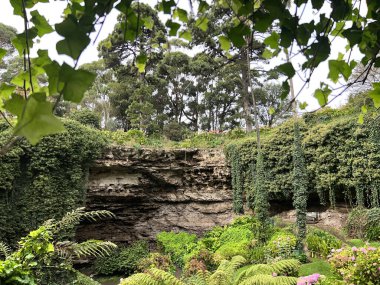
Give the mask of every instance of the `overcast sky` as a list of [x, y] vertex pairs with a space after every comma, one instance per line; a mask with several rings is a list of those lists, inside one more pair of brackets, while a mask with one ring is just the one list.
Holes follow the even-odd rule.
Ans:
[[[112, 32], [114, 26], [117, 20], [117, 11], [113, 10], [108, 16], [96, 43], [94, 40], [98, 31], [99, 27], [97, 27], [97, 32], [91, 35], [92, 41], [89, 47], [82, 53], [80, 60], [80, 64], [90, 62], [98, 59], [97, 45], [102, 40], [106, 38], [108, 34]], [[314, 90], [318, 88], [321, 80], [326, 80], [328, 72], [327, 61], [318, 67], [311, 79], [310, 83], [300, 94], [298, 98], [301, 101], [306, 101], [309, 105], [307, 109], [309, 111], [316, 109], [319, 105], [313, 97]], [[46, 17], [51, 25], [61, 21], [62, 11], [66, 5], [66, 1], [55, 1], [51, 3], [41, 3], [36, 6], [40, 13]], [[1, 0], [0, 18], [0, 22], [15, 27], [19, 32], [23, 31], [23, 21], [21, 17], [13, 16], [13, 9], [8, 0]], [[55, 49], [56, 42], [60, 40], [60, 36], [54, 33], [44, 36], [36, 47], [43, 49], [48, 49], [51, 57], [60, 62], [64, 62], [72, 63], [69, 57], [58, 55]], [[345, 52], [345, 47], [347, 43], [340, 38], [334, 41], [331, 57], [336, 59], [338, 52]], [[294, 80], [295, 92], [297, 94], [303, 85], [303, 81], [299, 77], [295, 76]], [[340, 106], [347, 100], [347, 94], [338, 98], [333, 102], [332, 106]], [[272, 61], [271, 65], [281, 64], [284, 59], [284, 55]], [[297, 68], [302, 59], [297, 57], [292, 60], [293, 65]], [[318, 16], [307, 12], [303, 15], [307, 19]], [[152, 5], [156, 4], [156, 0], [146, 0], [146, 2]], [[35, 52], [32, 51], [32, 56], [36, 56]], [[355, 58], [356, 53], [353, 54]]]

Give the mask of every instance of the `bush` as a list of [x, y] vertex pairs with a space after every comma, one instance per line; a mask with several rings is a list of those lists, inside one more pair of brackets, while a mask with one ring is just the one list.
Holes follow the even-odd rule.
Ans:
[[107, 138], [108, 136], [111, 140], [111, 141], [119, 145], [134, 144], [144, 145], [147, 141], [147, 139], [143, 132], [141, 130], [137, 130], [133, 129], [126, 132], [122, 131], [123, 130], [111, 131], [103, 131], [103, 132]]
[[380, 240], [380, 208], [372, 208], [367, 211], [367, 221], [366, 226], [365, 237], [369, 240]]
[[337, 249], [341, 247], [342, 243], [339, 239], [332, 235], [324, 231], [314, 228], [309, 228], [308, 233], [306, 237], [306, 244], [308, 249], [311, 253], [313, 258], [316, 255], [325, 258], [329, 255], [332, 249]]
[[82, 109], [76, 111], [71, 114], [70, 113], [70, 118], [79, 122], [84, 125], [85, 125], [98, 129], [100, 129], [100, 122], [101, 118], [99, 114], [94, 111], [92, 111], [88, 109]]
[[172, 232], [162, 232], [157, 235], [157, 241], [158, 245], [166, 254], [170, 255], [173, 262], [179, 266], [183, 267], [184, 263], [184, 256], [189, 253], [196, 248], [197, 244], [197, 239], [196, 235], [183, 232], [178, 233]]
[[362, 285], [375, 284], [379, 284], [380, 276], [380, 262], [380, 248], [365, 246], [367, 247], [355, 248], [357, 247], [339, 249], [335, 251], [329, 259], [329, 261], [332, 266], [342, 277], [344, 281], [348, 284]]
[[180, 141], [184, 139], [186, 132], [186, 128], [182, 125], [177, 122], [172, 121], [164, 126], [163, 132], [165, 137], [170, 140], [175, 141]]
[[171, 257], [167, 255], [163, 255], [159, 253], [155, 252], [156, 253], [150, 253], [147, 257], [140, 259], [137, 266], [139, 272], [144, 272], [149, 269], [154, 268], [169, 272], [174, 272], [175, 268], [170, 258]]
[[365, 238], [369, 240], [380, 240], [380, 208], [374, 208], [368, 209], [361, 207], [357, 207], [351, 211], [348, 217], [347, 222], [345, 228], [347, 233], [350, 237], [359, 238]]
[[100, 283], [85, 275], [79, 272], [77, 272], [76, 277], [76, 281], [73, 282], [73, 284], [78, 285], [101, 285]]
[[95, 263], [95, 270], [97, 274], [108, 275], [118, 274], [131, 275], [137, 270], [140, 259], [147, 257], [149, 253], [148, 244], [146, 241], [139, 241], [134, 243], [127, 247], [122, 247], [114, 251], [111, 255], [104, 257], [98, 258]]
[[268, 242], [266, 246], [266, 256], [268, 260], [276, 260], [287, 259], [293, 256], [295, 249], [296, 249], [297, 239], [295, 235], [289, 232], [284, 231], [280, 231], [276, 233], [272, 236], [272, 237]]

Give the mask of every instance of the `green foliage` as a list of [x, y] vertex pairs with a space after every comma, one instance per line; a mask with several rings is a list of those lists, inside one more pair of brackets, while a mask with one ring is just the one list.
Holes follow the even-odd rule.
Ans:
[[95, 269], [96, 273], [104, 275], [122, 274], [128, 276], [132, 274], [139, 268], [140, 264], [140, 260], [147, 257], [149, 253], [148, 244], [144, 241], [141, 241], [134, 243], [127, 247], [121, 247], [112, 252], [110, 255], [103, 257], [97, 259], [95, 263]]
[[[324, 231], [320, 230], [316, 228], [309, 228], [306, 238], [306, 245], [308, 249], [312, 256], [312, 257], [317, 256], [325, 258], [329, 255], [332, 249], [336, 249], [341, 248], [342, 244], [341, 240], [330, 234]], [[308, 275], [307, 273], [303, 275]]]
[[329, 262], [338, 274], [340, 274], [345, 282], [349, 284], [363, 285], [368, 284], [378, 284], [379, 278], [379, 270], [380, 250], [379, 248], [368, 246], [363, 247], [359, 248], [354, 247], [350, 248], [345, 248], [337, 250], [333, 253], [329, 260]]
[[380, 240], [380, 208], [373, 208], [369, 209], [358, 207], [350, 212], [346, 223], [345, 228], [347, 232], [350, 237], [363, 238], [373, 241]]
[[74, 282], [75, 285], [100, 285], [102, 284], [85, 275], [79, 272], [77, 272], [76, 280]]
[[233, 192], [233, 209], [235, 213], [240, 214], [244, 212], [243, 197], [243, 178], [242, 176], [243, 174], [241, 162], [240, 155], [237, 149], [234, 145], [230, 145], [229, 148], [228, 157], [229, 163], [231, 166], [231, 171], [232, 181], [231, 181]]
[[[262, 226], [262, 230], [259, 234], [264, 233], [264, 228], [267, 226], [269, 217], [269, 203], [268, 199], [269, 197], [267, 189], [265, 189], [266, 177], [263, 153], [259, 150], [258, 150], [256, 162], [256, 172], [254, 178], [254, 212]], [[260, 241], [264, 241], [264, 236], [259, 236]]]
[[[45, 220], [53, 218], [61, 218], [66, 212], [71, 211], [84, 204], [86, 192], [85, 184], [87, 175], [87, 170], [90, 163], [99, 156], [106, 144], [106, 140], [97, 131], [81, 125], [74, 121], [65, 121], [67, 132], [46, 137], [37, 146], [31, 146], [22, 139], [4, 156], [0, 157], [0, 215], [0, 226], [2, 230], [0, 234], [0, 239], [11, 245], [23, 235], [42, 224]], [[9, 135], [9, 131], [5, 131], [0, 134], [0, 142], [6, 141]]]
[[[379, 173], [380, 157], [377, 145], [372, 138], [373, 125], [371, 121], [359, 126], [353, 119], [356, 115], [352, 108], [345, 108], [336, 110], [324, 110], [312, 115], [305, 116], [305, 124], [300, 120], [300, 128], [306, 168], [307, 193], [312, 197], [318, 195], [320, 204], [334, 206], [337, 200], [346, 201], [350, 204], [363, 204], [368, 200], [372, 205], [376, 205], [375, 201], [379, 199], [376, 186], [380, 177]], [[267, 176], [271, 178], [265, 181], [262, 186], [268, 193], [270, 200], [289, 201], [294, 191], [293, 182], [289, 177], [293, 177], [294, 164], [288, 153], [292, 153], [292, 147], [294, 139], [293, 122], [290, 120], [277, 127], [263, 132], [261, 137], [262, 151], [265, 158], [264, 163]], [[239, 142], [235, 142], [233, 146], [226, 146], [227, 158], [234, 152], [239, 153], [241, 171], [238, 175], [243, 178], [242, 185], [248, 192], [255, 181], [252, 172], [252, 165], [256, 163], [256, 139], [243, 139]], [[232, 171], [233, 179], [236, 174]], [[373, 112], [371, 116], [376, 116]]]
[[180, 266], [184, 266], [184, 256], [192, 251], [196, 246], [197, 239], [196, 235], [183, 232], [176, 233], [174, 232], [161, 232], [156, 237], [159, 248], [160, 246], [166, 254], [170, 255], [174, 263]]
[[301, 143], [301, 139], [299, 126], [298, 119], [294, 124], [294, 137], [293, 160], [293, 186], [294, 188], [293, 205], [296, 211], [297, 235], [297, 246], [298, 250], [303, 251], [303, 246], [304, 240], [306, 237], [306, 223], [307, 201], [308, 197], [307, 188], [307, 172], [305, 162], [303, 149]]
[[70, 115], [70, 118], [79, 122], [82, 124], [98, 129], [100, 129], [100, 121], [101, 119], [99, 114], [95, 112], [88, 109], [81, 109], [74, 112]]
[[186, 128], [181, 124], [177, 122], [173, 121], [164, 126], [163, 132], [165, 137], [170, 140], [175, 141], [179, 141], [183, 140], [186, 134]]
[[296, 248], [297, 243], [297, 239], [295, 235], [289, 232], [283, 231], [279, 231], [272, 236], [268, 242], [266, 246], [266, 251], [267, 259], [277, 260], [282, 259], [286, 259], [292, 257]]
[[[292, 259], [287, 260], [283, 260], [270, 264], [258, 264], [245, 267], [235, 278], [234, 284], [296, 284], [298, 278], [287, 278], [283, 276], [297, 276], [300, 266], [300, 261]], [[273, 278], [278, 278], [278, 280], [274, 280]]]
[[184, 285], [186, 284], [179, 280], [174, 276], [169, 273], [159, 269], [152, 268], [145, 273], [138, 273], [131, 276], [125, 279], [122, 279], [119, 285]]
[[152, 268], [156, 268], [165, 271], [170, 272], [174, 272], [175, 268], [170, 258], [171, 257], [167, 255], [163, 255], [157, 252], [149, 253], [148, 257], [141, 258], [138, 262], [137, 266], [137, 270], [140, 272], [144, 272], [148, 269]]

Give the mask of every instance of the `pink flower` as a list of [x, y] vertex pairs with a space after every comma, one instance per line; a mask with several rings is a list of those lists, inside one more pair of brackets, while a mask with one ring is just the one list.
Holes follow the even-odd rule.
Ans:
[[355, 256], [352, 256], [351, 259], [353, 261], [355, 261], [356, 257], [355, 259]]
[[275, 272], [273, 272], [272, 275], [273, 277], [277, 277], [277, 273]]
[[352, 246], [352, 251], [356, 252], [357, 250], [358, 252], [358, 249], [355, 245], [353, 248]]
[[368, 250], [373, 251], [377, 250], [376, 249], [375, 247], [368, 247]]

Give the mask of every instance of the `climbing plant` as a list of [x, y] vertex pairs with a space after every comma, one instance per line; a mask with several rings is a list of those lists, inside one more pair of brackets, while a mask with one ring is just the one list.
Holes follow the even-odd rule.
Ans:
[[243, 182], [243, 176], [242, 165], [240, 160], [240, 156], [238, 150], [234, 144], [230, 144], [228, 154], [229, 154], [228, 158], [230, 162], [232, 179], [233, 199], [233, 208], [234, 212], [238, 214], [242, 214], [244, 212], [243, 201], [243, 191], [244, 187]]
[[[0, 240], [12, 244], [18, 240], [21, 236], [34, 229], [44, 221], [51, 218], [60, 218], [66, 213], [84, 204], [86, 191], [85, 186], [89, 164], [99, 156], [106, 144], [106, 139], [102, 137], [98, 131], [84, 126], [74, 121], [68, 120], [63, 122], [67, 132], [46, 137], [33, 147], [27, 141], [21, 140], [5, 155], [0, 158], [0, 229]], [[10, 131], [0, 132], [0, 141], [4, 141], [10, 135]]]
[[295, 118], [294, 129], [293, 164], [293, 188], [294, 186], [293, 202], [296, 212], [297, 232], [298, 242], [298, 249], [303, 251], [303, 242], [306, 236], [306, 222], [307, 200], [307, 176], [303, 150], [302, 148], [301, 141], [300, 126], [297, 118]]
[[[367, 114], [368, 118], [363, 124], [357, 124], [358, 113], [349, 105], [337, 110], [326, 109], [314, 114], [305, 115], [300, 121], [300, 132], [304, 153], [306, 169], [306, 189], [309, 194], [309, 203], [328, 204], [334, 206], [337, 201], [344, 202], [354, 205], [363, 203], [367, 206], [376, 205], [379, 201], [377, 191], [371, 190], [380, 180], [380, 155], [371, 138], [371, 129], [373, 125], [370, 120], [372, 116], [376, 117], [376, 112]], [[266, 175], [270, 178], [261, 185], [267, 190], [270, 201], [290, 201], [294, 191], [293, 180], [289, 178], [293, 176], [294, 166], [292, 157], [294, 137], [294, 124], [292, 119], [282, 124], [282, 125], [262, 133], [262, 151], [265, 156]], [[249, 191], [247, 185], [254, 182], [254, 176], [250, 175], [252, 164], [256, 163], [256, 139], [242, 140], [233, 144], [239, 154], [242, 172], [244, 191]], [[225, 151], [230, 152], [231, 148], [227, 146]]]

